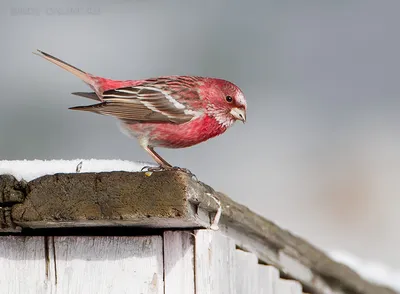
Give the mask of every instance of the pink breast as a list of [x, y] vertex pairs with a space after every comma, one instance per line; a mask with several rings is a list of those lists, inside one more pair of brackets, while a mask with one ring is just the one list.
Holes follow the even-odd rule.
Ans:
[[137, 123], [126, 126], [132, 134], [139, 139], [142, 137], [147, 138], [150, 146], [156, 147], [175, 148], [181, 148], [193, 146], [225, 132], [227, 128], [218, 123], [215, 119], [207, 115], [183, 124], [159, 123]]

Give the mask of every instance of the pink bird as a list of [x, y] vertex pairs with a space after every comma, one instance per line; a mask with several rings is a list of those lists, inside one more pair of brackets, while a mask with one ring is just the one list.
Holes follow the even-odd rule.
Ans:
[[72, 94], [99, 101], [93, 105], [73, 107], [69, 109], [92, 112], [115, 117], [120, 120], [123, 132], [138, 139], [139, 143], [160, 166], [160, 169], [171, 169], [175, 168], [154, 151], [154, 147], [175, 148], [182, 148], [192, 146], [224, 133], [237, 119], [245, 123], [247, 104], [243, 94], [239, 87], [228, 81], [216, 78], [189, 76], [166, 76], [141, 80], [113, 80], [95, 76], [85, 72], [53, 56], [38, 50], [38, 55], [57, 65], [75, 75], [89, 85], [94, 92], [77, 92]]

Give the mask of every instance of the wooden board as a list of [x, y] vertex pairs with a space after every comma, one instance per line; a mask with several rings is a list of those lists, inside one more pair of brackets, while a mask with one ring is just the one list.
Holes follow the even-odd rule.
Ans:
[[196, 293], [213, 294], [235, 294], [235, 270], [236, 266], [235, 257], [235, 244], [233, 240], [223, 235], [219, 232], [208, 230], [196, 230], [195, 253], [195, 279]]
[[[142, 172], [133, 173], [125, 172], [87, 173], [60, 174], [44, 176], [29, 182], [26, 192], [26, 200], [22, 203], [12, 206], [11, 215], [14, 223], [21, 227], [38, 228], [86, 228], [90, 235], [93, 226], [102, 226], [119, 227], [124, 226], [148, 228], [202, 228], [210, 224], [196, 214], [196, 205], [187, 201], [199, 194], [204, 194], [206, 187], [193, 180], [185, 172], [169, 171], [154, 172], [149, 176]], [[7, 190], [13, 189], [14, 185], [12, 179], [7, 182]], [[0, 191], [2, 188], [2, 182], [0, 177]]]
[[275, 294], [302, 294], [302, 287], [300, 283], [296, 281], [292, 280], [288, 280], [280, 279], [275, 283]]
[[155, 294], [159, 294], [163, 293], [163, 277], [162, 236], [150, 236], [148, 237], [54, 237], [54, 246], [56, 254], [57, 282], [57, 293], [113, 294], [132, 293]]
[[2, 236], [0, 239], [0, 292], [3, 294], [12, 294], [25, 293], [23, 294], [51, 293], [51, 284], [48, 279], [48, 266], [45, 247], [44, 237]]
[[275, 284], [277, 280], [278, 282], [279, 276], [279, 270], [272, 266], [264, 265], [259, 264], [257, 268], [258, 272], [258, 281], [257, 281], [259, 292], [257, 293], [264, 294], [275, 294]]
[[236, 266], [236, 293], [238, 294], [255, 293], [259, 293], [258, 276], [258, 259], [254, 254], [240, 250], [235, 250]]
[[165, 286], [165, 294], [186, 294], [195, 293], [194, 276], [194, 234], [190, 231], [168, 231], [164, 233], [164, 264]]

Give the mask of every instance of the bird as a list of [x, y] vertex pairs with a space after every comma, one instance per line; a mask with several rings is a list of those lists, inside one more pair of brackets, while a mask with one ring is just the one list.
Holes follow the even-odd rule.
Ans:
[[237, 121], [246, 122], [247, 102], [241, 89], [233, 83], [223, 79], [197, 76], [164, 76], [139, 80], [114, 80], [93, 75], [78, 68], [41, 50], [37, 50], [34, 54], [38, 55], [78, 77], [90, 87], [93, 92], [75, 92], [71, 94], [95, 100], [95, 104], [72, 107], [68, 109], [90, 112], [114, 117], [119, 120], [122, 132], [137, 139], [140, 145], [153, 159], [157, 163], [160, 170], [181, 169], [172, 165], [156, 152], [154, 148], [183, 148], [195, 145], [222, 134]]

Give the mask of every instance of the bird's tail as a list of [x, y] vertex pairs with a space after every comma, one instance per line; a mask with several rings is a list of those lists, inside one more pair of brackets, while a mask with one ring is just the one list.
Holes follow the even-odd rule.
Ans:
[[86, 83], [92, 86], [93, 80], [91, 76], [91, 75], [57, 58], [49, 54], [39, 50], [36, 51], [38, 52], [32, 52], [35, 54], [42, 57], [47, 60], [55, 64], [73, 74], [82, 80]]
[[72, 93], [72, 94], [92, 99], [101, 101], [98, 94], [98, 88], [96, 84], [96, 78], [90, 74], [87, 73], [78, 68], [71, 65], [47, 53], [40, 50], [37, 50], [37, 52], [32, 52], [35, 54], [55, 64], [73, 74], [82, 80], [92, 88], [96, 92], [86, 93], [79, 92], [75, 93]]

